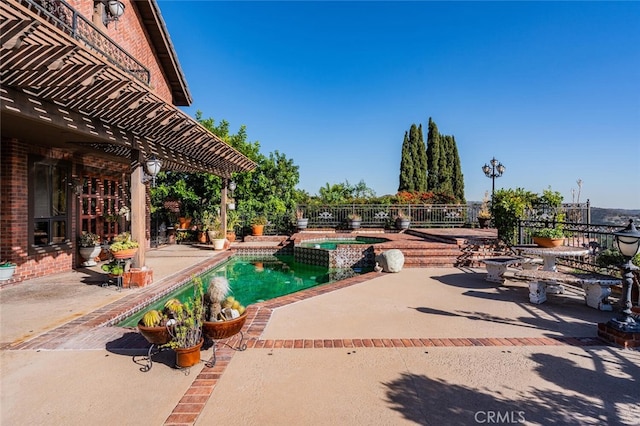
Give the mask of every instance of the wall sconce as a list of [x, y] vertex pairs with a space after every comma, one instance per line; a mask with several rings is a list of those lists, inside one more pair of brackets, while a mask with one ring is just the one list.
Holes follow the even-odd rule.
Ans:
[[83, 193], [84, 187], [83, 180], [82, 180], [78, 178], [74, 177], [71, 182], [68, 182], [68, 185], [73, 188], [73, 193], [77, 196], [81, 196]]
[[114, 21], [118, 21], [123, 14], [125, 9], [125, 5], [121, 1], [117, 0], [101, 0], [104, 6], [103, 17], [103, 22], [105, 26], [108, 26], [108, 23]]
[[152, 182], [152, 186], [155, 187], [155, 179], [158, 173], [161, 171], [162, 161], [154, 156], [151, 156], [146, 162], [146, 168], [150, 175], [143, 174], [142, 183], [147, 183], [150, 179]]

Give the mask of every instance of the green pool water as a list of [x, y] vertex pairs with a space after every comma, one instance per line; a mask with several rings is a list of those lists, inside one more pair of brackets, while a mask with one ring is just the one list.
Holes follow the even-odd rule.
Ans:
[[[231, 289], [230, 295], [234, 296], [240, 303], [246, 306], [256, 302], [268, 300], [305, 289], [355, 276], [359, 273], [351, 269], [330, 269], [326, 267], [298, 263], [294, 262], [293, 256], [280, 256], [250, 257], [234, 256], [224, 263], [202, 275], [205, 291], [211, 278], [215, 276], [222, 276], [228, 279]], [[151, 309], [162, 309], [166, 301], [175, 297], [184, 302], [193, 296], [193, 287], [187, 284], [119, 323], [116, 325], [122, 327], [135, 327], [145, 312]]]
[[347, 239], [329, 239], [313, 241], [302, 242], [300, 246], [308, 248], [316, 248], [330, 250], [336, 250], [338, 245], [347, 244], [351, 245], [355, 244], [364, 245], [369, 245], [379, 243], [387, 242], [387, 239], [380, 238], [362, 237]]

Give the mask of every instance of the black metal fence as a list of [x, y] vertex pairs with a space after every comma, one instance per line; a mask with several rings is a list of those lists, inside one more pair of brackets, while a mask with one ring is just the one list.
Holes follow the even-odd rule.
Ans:
[[[360, 215], [362, 228], [379, 228], [390, 229], [394, 228], [395, 218], [401, 213], [410, 217], [410, 228], [441, 228], [464, 227], [478, 227], [478, 213], [481, 208], [481, 203], [470, 203], [468, 204], [448, 204], [428, 205], [406, 204], [342, 204], [320, 205], [315, 204], [299, 205], [298, 208], [308, 220], [308, 229], [328, 228], [343, 229], [348, 228], [348, 220], [350, 215]], [[296, 221], [294, 212], [279, 215], [271, 214], [267, 215], [269, 222], [265, 229], [265, 234], [270, 235], [293, 233], [296, 228]], [[590, 218], [590, 206], [588, 202], [579, 204], [575, 203], [565, 204], [561, 207], [568, 217], [577, 222], [589, 223]], [[253, 215], [247, 213], [241, 217], [242, 225], [235, 231], [240, 235], [250, 234], [251, 229], [250, 225]], [[539, 215], [540, 211], [532, 212], [531, 215]]]

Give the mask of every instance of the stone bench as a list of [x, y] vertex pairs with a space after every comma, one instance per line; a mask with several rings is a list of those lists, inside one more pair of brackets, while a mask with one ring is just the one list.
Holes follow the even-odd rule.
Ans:
[[585, 293], [585, 303], [589, 306], [604, 311], [611, 311], [612, 308], [607, 299], [611, 292], [611, 285], [621, 285], [621, 279], [606, 275], [591, 273], [577, 273], [537, 270], [522, 270], [514, 273], [514, 279], [524, 280], [529, 282], [529, 296], [532, 303], [539, 304], [544, 303], [547, 299], [547, 291], [549, 286], [556, 286], [560, 289], [559, 293], [563, 292], [563, 287], [557, 284], [562, 283], [582, 286]]
[[505, 281], [504, 275], [507, 271], [507, 267], [513, 264], [518, 264], [522, 262], [523, 258], [519, 257], [493, 257], [489, 258], [485, 258], [480, 261], [485, 264], [487, 272], [486, 280], [491, 282], [504, 283]]

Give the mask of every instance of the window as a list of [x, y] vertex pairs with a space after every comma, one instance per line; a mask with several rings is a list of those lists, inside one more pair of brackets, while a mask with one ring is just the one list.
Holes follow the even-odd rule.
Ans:
[[69, 238], [69, 222], [68, 189], [66, 184], [69, 174], [69, 165], [52, 160], [31, 160], [30, 186], [31, 190], [30, 207], [32, 213], [30, 239], [34, 246], [50, 246], [66, 242]]

